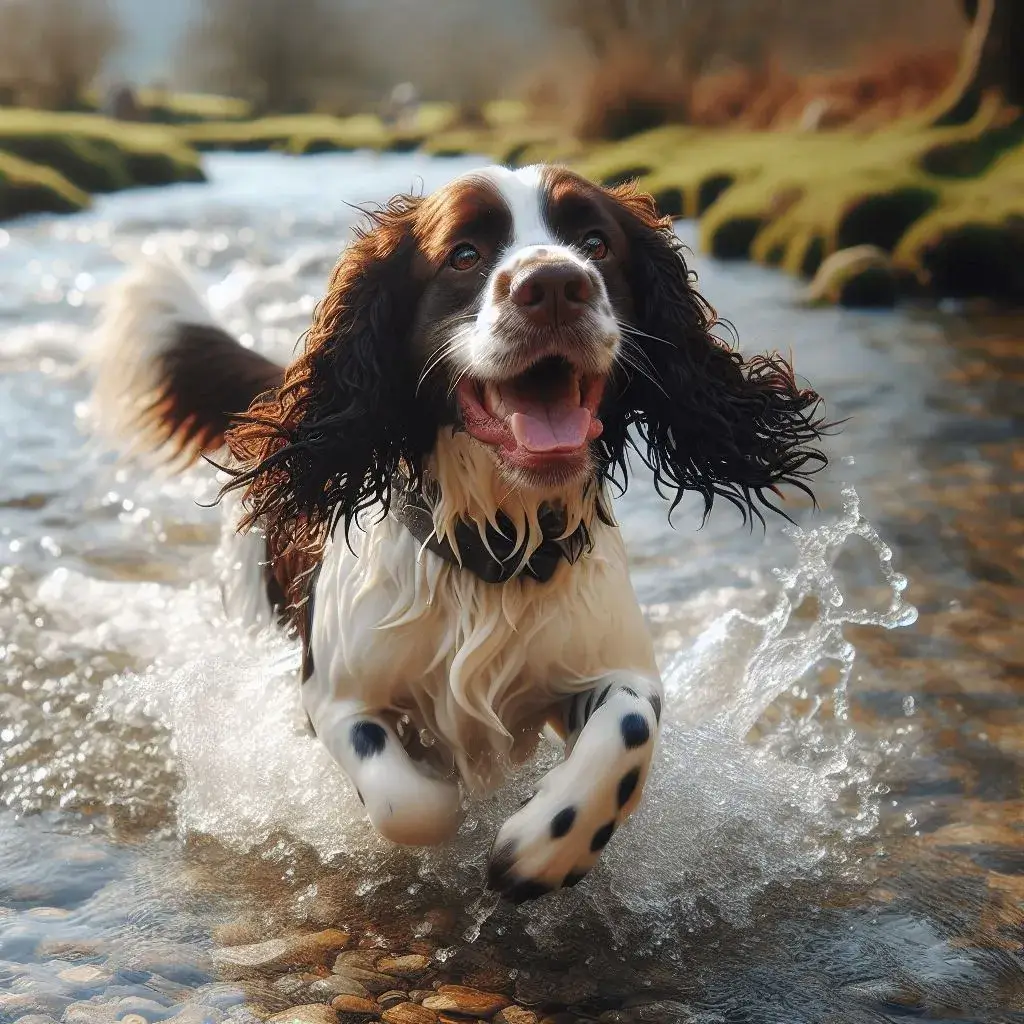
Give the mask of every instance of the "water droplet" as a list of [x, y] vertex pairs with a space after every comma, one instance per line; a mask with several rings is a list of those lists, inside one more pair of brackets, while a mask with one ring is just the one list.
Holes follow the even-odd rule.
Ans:
[[912, 695], [908, 695], [903, 700], [902, 705], [904, 714], [911, 717], [915, 712], [915, 699]]

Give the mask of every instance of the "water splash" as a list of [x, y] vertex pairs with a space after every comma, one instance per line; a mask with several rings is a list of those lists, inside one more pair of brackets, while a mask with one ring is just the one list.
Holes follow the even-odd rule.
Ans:
[[[699, 624], [689, 649], [664, 656], [667, 707], [659, 756], [644, 803], [585, 885], [524, 911], [538, 941], [561, 941], [580, 916], [565, 914], [564, 901], [585, 899], [612, 934], [624, 940], [641, 932], [653, 943], [658, 932], [703, 927], [716, 920], [741, 923], [765, 887], [854, 869], [849, 844], [876, 826], [878, 797], [872, 778], [881, 752], [872, 737], [861, 741], [847, 721], [847, 693], [856, 651], [844, 632], [849, 625], [895, 628], [912, 624], [917, 613], [902, 597], [907, 581], [891, 567], [892, 553], [861, 514], [855, 490], [845, 487], [841, 516], [813, 529], [788, 528], [794, 560], [758, 595], [763, 612], [729, 609], [703, 595], [660, 614]], [[296, 651], [275, 633], [253, 635], [222, 620], [214, 581], [198, 581], [186, 589], [90, 580], [62, 570], [43, 585], [38, 596], [55, 617], [88, 604], [105, 641], [139, 651], [153, 667], [111, 679], [97, 718], [137, 724], [141, 713], [167, 729], [180, 782], [175, 809], [180, 831], [210, 834], [236, 850], [274, 849], [273, 836], [290, 836], [281, 856], [295, 843], [310, 845], [323, 859], [347, 858], [367, 886], [428, 880], [453, 891], [480, 892], [487, 847], [499, 824], [558, 753], [550, 748], [493, 800], [473, 806], [455, 845], [425, 854], [393, 849], [374, 835], [339, 769], [304, 728], [295, 681]], [[853, 559], [859, 574], [875, 573], [886, 596], [878, 608], [860, 604], [836, 567], [836, 559], [859, 537], [875, 555]], [[472, 942], [494, 908], [488, 899], [478, 899], [464, 938]]]

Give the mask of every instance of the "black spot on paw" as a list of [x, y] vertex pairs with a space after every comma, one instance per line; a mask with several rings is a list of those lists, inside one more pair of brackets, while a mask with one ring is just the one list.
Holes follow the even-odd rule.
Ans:
[[517, 904], [536, 899], [552, 891], [550, 887], [542, 883], [531, 880], [524, 880], [513, 885], [506, 894], [506, 898], [513, 903]]
[[573, 871], [566, 875], [562, 882], [562, 888], [568, 888], [573, 887], [579, 883], [586, 875], [586, 872], [582, 871]]
[[514, 841], [508, 840], [502, 846], [492, 851], [489, 861], [487, 879], [487, 889], [494, 891], [501, 891], [509, 885], [509, 875], [513, 865], [516, 846]]
[[655, 715], [656, 721], [659, 725], [662, 712], [662, 701], [660, 696], [656, 694], [652, 694], [649, 696], [649, 700]]
[[367, 759], [378, 755], [383, 751], [386, 744], [387, 734], [384, 728], [375, 722], [367, 721], [360, 721], [353, 725], [350, 737], [354, 751], [359, 759]]
[[573, 825], [576, 817], [576, 809], [570, 806], [562, 810], [555, 815], [551, 822], [550, 831], [552, 839], [558, 839], [563, 837], [569, 832]]
[[617, 794], [618, 805], [620, 809], [625, 806], [636, 790], [639, 780], [640, 772], [640, 768], [634, 768], [622, 777], [619, 783]]
[[635, 712], [626, 715], [621, 719], [620, 727], [623, 740], [627, 749], [634, 749], [647, 743], [650, 738], [650, 730], [646, 719], [640, 714]]
[[593, 853], [601, 850], [606, 846], [614, 831], [615, 827], [615, 822], [611, 821], [596, 831], [592, 839], [590, 848]]

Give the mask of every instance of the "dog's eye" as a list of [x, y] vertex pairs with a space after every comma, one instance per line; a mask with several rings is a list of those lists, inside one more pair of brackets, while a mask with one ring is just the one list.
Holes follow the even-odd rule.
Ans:
[[597, 232], [591, 232], [581, 241], [581, 247], [589, 258], [593, 260], [602, 260], [608, 255], [608, 244], [602, 235]]
[[481, 259], [480, 253], [471, 244], [460, 244], [454, 249], [449, 257], [449, 264], [455, 269], [461, 271], [466, 271], [472, 269]]

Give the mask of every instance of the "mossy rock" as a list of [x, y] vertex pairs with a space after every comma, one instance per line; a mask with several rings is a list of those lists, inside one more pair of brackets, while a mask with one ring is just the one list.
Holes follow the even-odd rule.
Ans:
[[750, 258], [751, 247], [758, 233], [764, 227], [765, 219], [755, 216], [736, 216], [719, 220], [712, 229], [702, 234], [702, 246], [713, 257], [722, 260], [746, 260]]
[[874, 245], [891, 253], [911, 225], [931, 211], [940, 202], [937, 189], [918, 187], [906, 187], [885, 192], [867, 194], [852, 201], [842, 214], [836, 227], [836, 247], [840, 250], [862, 245]]
[[837, 251], [823, 261], [806, 292], [806, 300], [811, 303], [825, 303], [852, 308], [891, 308], [896, 304], [899, 294], [898, 277], [889, 255], [878, 246], [863, 245]]
[[7, 219], [24, 215], [43, 213], [68, 213], [77, 212], [88, 207], [90, 203], [89, 195], [76, 187], [51, 168], [32, 164], [10, 154], [0, 153], [0, 219]]
[[173, 129], [158, 126], [115, 121], [98, 115], [57, 113], [19, 109], [0, 110], [0, 150], [12, 153], [34, 163], [51, 167], [77, 187], [88, 192], [107, 192], [129, 187], [204, 180], [199, 154], [194, 149], [182, 143]]

